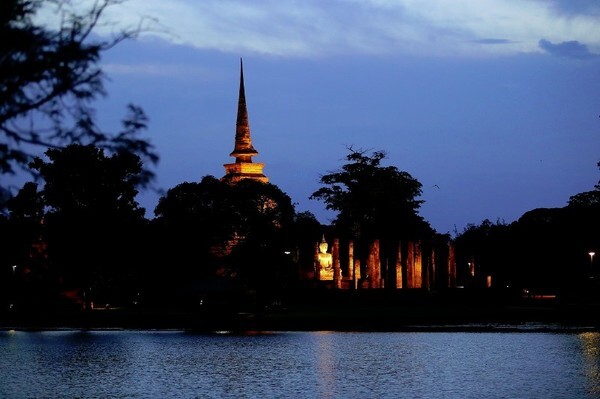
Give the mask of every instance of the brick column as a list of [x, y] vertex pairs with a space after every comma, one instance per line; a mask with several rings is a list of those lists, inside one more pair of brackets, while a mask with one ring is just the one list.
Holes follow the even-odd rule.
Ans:
[[414, 265], [413, 284], [414, 288], [422, 288], [423, 284], [422, 267], [422, 263], [423, 259], [422, 254], [422, 241], [416, 241], [414, 248]]
[[415, 288], [414, 285], [414, 242], [410, 240], [407, 244], [406, 268], [406, 278], [407, 284], [406, 288]]
[[402, 260], [402, 249], [401, 251], [402, 246], [400, 240], [398, 243], [397, 249], [397, 253], [395, 267], [396, 283], [395, 287], [398, 289], [402, 289], [403, 287], [403, 281]]
[[448, 288], [456, 288], [456, 266], [455, 255], [454, 244], [451, 240], [448, 245], [447, 273], [448, 275]]
[[339, 252], [339, 239], [335, 238], [333, 242], [332, 252], [333, 274], [334, 272], [333, 279], [334, 283], [334, 287], [338, 289], [341, 288], [341, 268]]

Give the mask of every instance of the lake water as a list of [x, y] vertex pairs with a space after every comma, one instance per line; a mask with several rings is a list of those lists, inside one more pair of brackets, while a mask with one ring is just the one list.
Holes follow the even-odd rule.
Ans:
[[600, 332], [560, 333], [518, 332], [484, 333], [437, 332], [395, 333], [288, 332], [248, 335], [196, 335], [177, 331], [59, 331], [37, 332], [1, 331], [0, 336], [0, 398], [381, 398], [600, 398]]

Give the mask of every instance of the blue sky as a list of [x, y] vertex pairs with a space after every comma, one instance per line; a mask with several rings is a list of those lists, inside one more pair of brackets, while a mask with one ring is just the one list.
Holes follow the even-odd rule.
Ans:
[[[298, 211], [310, 210], [325, 224], [335, 216], [320, 202], [307, 199], [319, 187], [318, 176], [341, 167], [348, 148], [387, 151], [386, 163], [408, 172], [423, 184], [421, 215], [440, 233], [460, 231], [469, 223], [478, 223], [486, 218], [511, 222], [532, 208], [564, 206], [571, 195], [592, 189], [600, 177], [596, 164], [600, 159], [600, 2], [593, 0], [427, 0], [270, 0], [246, 1], [216, 0], [131, 0], [108, 9], [105, 20], [115, 22], [100, 33], [137, 24], [143, 17], [149, 30], [136, 40], [124, 42], [108, 52], [102, 62], [109, 79], [107, 83], [108, 97], [98, 104], [98, 118], [109, 127], [121, 118], [125, 104], [132, 102], [144, 108], [150, 119], [148, 134], [160, 156], [156, 185], [165, 190], [185, 181], [199, 181], [204, 175], [222, 176], [234, 143], [240, 56], [243, 57], [249, 120], [254, 145], [260, 154], [254, 161], [266, 163], [265, 174], [294, 200]], [[152, 214], [159, 195], [149, 192], [140, 195], [140, 203]]]

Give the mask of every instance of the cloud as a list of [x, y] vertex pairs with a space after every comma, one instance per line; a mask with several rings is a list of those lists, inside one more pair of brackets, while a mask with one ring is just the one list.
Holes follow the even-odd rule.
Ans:
[[596, 0], [549, 0], [553, 8], [556, 13], [566, 15], [591, 15], [600, 16], [600, 3]]
[[485, 38], [481, 39], [478, 39], [473, 41], [474, 43], [485, 44], [495, 45], [496, 44], [508, 44], [515, 43], [512, 41], [507, 39], [489, 38]]
[[598, 56], [597, 54], [592, 54], [589, 50], [587, 46], [577, 41], [567, 41], [555, 44], [545, 39], [541, 39], [539, 42], [539, 47], [547, 52], [552, 55], [569, 58], [580, 59], [587, 59], [594, 58]]
[[[417, 0], [257, 0], [168, 0], [129, 0], [107, 9], [107, 19], [128, 27], [135, 26], [143, 18], [156, 22], [156, 32], [150, 32], [174, 43], [189, 45], [199, 48], [234, 53], [260, 53], [274, 56], [301, 57], [365, 54], [418, 54], [439, 56], [472, 55], [508, 55], [541, 51], [538, 43], [540, 36], [556, 42], [571, 40], [584, 41], [592, 48], [600, 50], [600, 18], [598, 14], [581, 12], [583, 0], [577, 0], [579, 7], [569, 6], [567, 0], [429, 0], [425, 2]], [[106, 28], [115, 28], [110, 23]]]
[[169, 77], [176, 77], [185, 76], [186, 78], [195, 77], [208, 80], [214, 77], [214, 73], [204, 68], [187, 64], [161, 64], [135, 63], [131, 64], [119, 63], [107, 63], [103, 65], [103, 70], [111, 74], [138, 76]]

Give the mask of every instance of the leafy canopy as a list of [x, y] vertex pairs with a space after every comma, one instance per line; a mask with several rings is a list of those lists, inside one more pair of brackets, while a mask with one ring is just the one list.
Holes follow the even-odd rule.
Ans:
[[[134, 105], [129, 105], [120, 132], [110, 133], [101, 130], [95, 120], [93, 101], [106, 94], [104, 87], [104, 75], [99, 65], [102, 53], [124, 40], [135, 37], [140, 32], [140, 27], [119, 32], [110, 38], [101, 40], [94, 36], [94, 30], [103, 24], [102, 17], [107, 8], [123, 2], [119, 0], [100, 0], [92, 2], [86, 12], [76, 12], [68, 0], [1, 0], [0, 5], [0, 174], [15, 173], [18, 169], [33, 172], [28, 166], [32, 156], [40, 152], [36, 148], [62, 148], [71, 143], [90, 144], [114, 152], [130, 152], [154, 163], [158, 158], [148, 140], [138, 138], [137, 134], [146, 128], [148, 120], [142, 109]], [[39, 23], [36, 18], [42, 9], [61, 16], [58, 28], [54, 29]], [[142, 183], [147, 184], [154, 174], [147, 170]]]
[[333, 223], [339, 228], [355, 236], [387, 238], [415, 237], [430, 231], [430, 227], [417, 213], [423, 201], [418, 199], [422, 192], [422, 184], [406, 172], [398, 170], [395, 166], [382, 166], [380, 162], [387, 157], [384, 151], [375, 151], [369, 155], [365, 150], [354, 150], [351, 146], [346, 157], [347, 163], [342, 166], [340, 170], [321, 176], [320, 181], [324, 186], [313, 193], [309, 198], [323, 201], [328, 209], [340, 212]]
[[264, 239], [272, 238], [282, 227], [286, 227], [292, 223], [295, 212], [290, 198], [275, 185], [246, 179], [234, 184], [230, 184], [211, 176], [206, 176], [198, 183], [184, 182], [169, 190], [166, 195], [160, 199], [155, 211], [157, 218], [165, 223], [176, 226], [200, 227], [215, 238], [223, 240], [231, 239], [235, 236], [248, 238], [253, 237]]
[[45, 154], [49, 159], [48, 163], [37, 156], [32, 163], [32, 168], [39, 172], [45, 183], [41, 194], [45, 205], [49, 208], [50, 212], [63, 218], [109, 222], [122, 222], [126, 220], [142, 220], [145, 210], [139, 207], [135, 199], [142, 172], [142, 163], [137, 155], [123, 152], [106, 156], [103, 149], [88, 145], [71, 144], [63, 149], [48, 149]]
[[[579, 193], [570, 197], [568, 204], [571, 207], [589, 208], [590, 207], [600, 207], [600, 181], [594, 186], [594, 190], [585, 192]], [[600, 161], [596, 164], [600, 169]]]
[[294, 221], [295, 210], [290, 197], [273, 184], [246, 179], [233, 184], [210, 176], [204, 176], [200, 182], [184, 182], [168, 190], [165, 196], [160, 199], [155, 211], [156, 218], [154, 222], [162, 231], [165, 238], [160, 244], [169, 246], [169, 259], [176, 264], [187, 265], [205, 269], [209, 266], [222, 276], [237, 276], [246, 283], [255, 287], [266, 283], [277, 276], [277, 270], [284, 263], [284, 250], [288, 249], [288, 233]]

